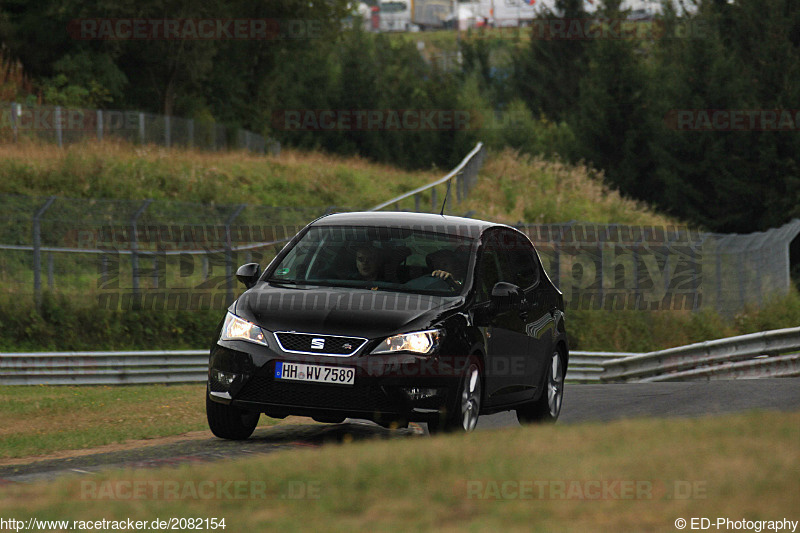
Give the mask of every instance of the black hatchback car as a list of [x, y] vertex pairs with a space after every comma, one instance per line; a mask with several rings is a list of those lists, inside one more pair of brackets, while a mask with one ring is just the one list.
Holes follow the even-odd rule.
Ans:
[[410, 421], [426, 421], [430, 430], [473, 430], [479, 415], [514, 409], [520, 422], [555, 421], [559, 416], [569, 355], [561, 292], [550, 281], [530, 240], [515, 228], [478, 220], [428, 214], [394, 213], [349, 213], [324, 216], [308, 225], [295, 236], [262, 273], [256, 262], [240, 266], [236, 277], [249, 288], [230, 307], [218, 329], [211, 349], [206, 403], [209, 426], [217, 437], [243, 440], [252, 434], [261, 412], [280, 419], [289, 415], [309, 416], [321, 422], [340, 422], [347, 418], [369, 419], [386, 426], [402, 427]]

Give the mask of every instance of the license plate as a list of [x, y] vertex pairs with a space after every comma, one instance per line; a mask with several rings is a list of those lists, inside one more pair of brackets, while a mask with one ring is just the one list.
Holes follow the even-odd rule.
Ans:
[[275, 368], [275, 379], [309, 382], [314, 382], [347, 385], [353, 385], [355, 378], [355, 369], [351, 368], [336, 367], [308, 364], [281, 362], [277, 362]]

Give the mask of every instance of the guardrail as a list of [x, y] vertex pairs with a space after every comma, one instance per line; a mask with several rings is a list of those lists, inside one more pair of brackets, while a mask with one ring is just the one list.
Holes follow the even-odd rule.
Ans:
[[209, 355], [208, 350], [181, 350], [177, 351], [66, 352], [33, 352], [0, 354], [0, 385], [100, 385], [125, 384], [200, 382], [206, 380]]
[[451, 180], [455, 180], [455, 202], [459, 203], [467, 194], [477, 181], [477, 176], [486, 155], [486, 150], [482, 142], [478, 142], [471, 152], [449, 173], [440, 179], [398, 196], [373, 207], [368, 211], [377, 211], [394, 204], [395, 209], [399, 209], [399, 202], [407, 198], [413, 197], [415, 201], [414, 211], [421, 212], [421, 193], [431, 189], [431, 212], [437, 212], [441, 209], [438, 204], [436, 186], [446, 183]]
[[570, 351], [569, 358], [569, 364], [566, 379], [566, 383], [600, 383], [600, 379], [604, 371], [604, 364], [609, 361], [618, 360], [633, 356], [640, 355], [639, 353], [621, 352]]
[[697, 343], [685, 346], [642, 354], [605, 362], [601, 379], [602, 383], [619, 382], [691, 381], [698, 380], [800, 376], [800, 353], [791, 353], [800, 350], [800, 327], [796, 327], [757, 333]]
[[[571, 351], [567, 378], [567, 383], [588, 383], [685, 381], [800, 376], [800, 327], [770, 331], [698, 343], [681, 347], [641, 354], [632, 353]], [[79, 385], [201, 382], [207, 379], [208, 350], [182, 350], [176, 351], [69, 352], [44, 352], [0, 353], [0, 385]]]

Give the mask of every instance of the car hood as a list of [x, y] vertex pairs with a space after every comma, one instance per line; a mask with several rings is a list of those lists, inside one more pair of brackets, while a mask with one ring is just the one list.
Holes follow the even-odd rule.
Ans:
[[443, 297], [384, 291], [308, 286], [281, 287], [268, 284], [261, 284], [244, 293], [235, 304], [235, 314], [253, 322], [270, 331], [293, 331], [323, 334], [351, 335], [370, 338], [386, 336], [399, 332], [425, 328], [437, 321], [446, 311], [455, 308], [463, 301], [463, 297]]

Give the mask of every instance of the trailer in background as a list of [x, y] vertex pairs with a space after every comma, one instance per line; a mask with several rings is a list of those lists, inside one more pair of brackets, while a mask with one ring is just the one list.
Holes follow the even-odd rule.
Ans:
[[452, 20], [456, 3], [452, 0], [411, 0], [411, 17], [412, 23], [419, 27], [420, 30], [433, 29], [441, 29], [447, 27], [448, 21]]

